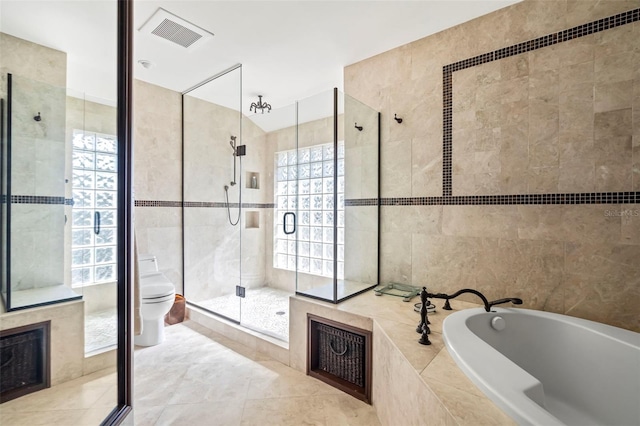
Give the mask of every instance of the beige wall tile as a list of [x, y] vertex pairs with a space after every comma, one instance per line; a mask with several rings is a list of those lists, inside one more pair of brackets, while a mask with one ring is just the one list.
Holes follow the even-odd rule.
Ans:
[[572, 65], [586, 64], [586, 67], [591, 69], [591, 72], [586, 74], [592, 77], [593, 67], [592, 63], [594, 56], [594, 49], [595, 39], [594, 35], [589, 35], [578, 38], [559, 44], [558, 46], [560, 57], [560, 63], [561, 81], [563, 77], [568, 77], [571, 79], [575, 79], [562, 70], [566, 70], [571, 69], [588, 71], [583, 67], [577, 67], [573, 68]]
[[[518, 56], [453, 72], [453, 195], [593, 192], [598, 191], [633, 191], [640, 185], [638, 116], [640, 93], [637, 38], [640, 25], [633, 24], [591, 35]], [[566, 286], [562, 276], [571, 260], [565, 260], [561, 247], [572, 244], [621, 243], [631, 246], [636, 245], [634, 220], [604, 216], [605, 205], [543, 205], [535, 206], [442, 206], [442, 235], [424, 235], [412, 232], [410, 252], [399, 224], [410, 222], [417, 214], [406, 207], [384, 207], [394, 219], [385, 222], [383, 234], [394, 245], [382, 254], [382, 264], [389, 275], [401, 280], [410, 272], [412, 283], [435, 282], [445, 290], [455, 290], [463, 286], [481, 286], [483, 290], [497, 295], [515, 289], [535, 308], [564, 313], [576, 304], [566, 298], [581, 295]], [[442, 66], [507, 45], [531, 39], [638, 7], [637, 1], [562, 0], [553, 2], [532, 0], [519, 3], [459, 26], [409, 44], [412, 63], [410, 87], [438, 95]], [[394, 117], [388, 100], [403, 93], [401, 80], [386, 87], [382, 96], [375, 83], [366, 83], [366, 75], [374, 75], [384, 60], [377, 57], [345, 68], [345, 91], [381, 107], [383, 117]], [[441, 179], [441, 164], [425, 153], [429, 150], [440, 157], [442, 127], [439, 115], [436, 126], [412, 153], [413, 170], [429, 169], [435, 179]], [[439, 187], [417, 194], [415, 172], [411, 192], [401, 191], [399, 196], [440, 195]], [[548, 275], [535, 275], [534, 268], [547, 270]], [[612, 280], [605, 275], [595, 273], [603, 283]], [[627, 321], [625, 328], [638, 328], [635, 322]], [[404, 136], [418, 131], [408, 126]], [[613, 257], [613, 253], [603, 253], [603, 260]], [[583, 272], [593, 268], [586, 262]], [[513, 87], [503, 83], [514, 80]], [[383, 134], [383, 146], [389, 139]], [[592, 291], [586, 285], [584, 295]], [[579, 315], [589, 316], [586, 309]], [[431, 208], [412, 206], [418, 210]]]
[[[0, 68], [4, 68], [4, 72], [12, 73], [26, 78], [60, 87], [66, 87], [67, 54], [63, 52], [18, 38], [5, 33], [0, 33], [0, 49], [2, 56], [0, 64]], [[3, 90], [7, 86], [3, 85]]]
[[619, 206], [619, 210], [616, 210], [616, 214], [621, 214], [621, 226], [622, 230], [621, 243], [627, 244], [640, 245], [640, 204], [629, 204], [627, 205]]
[[[639, 246], [601, 243], [586, 244], [576, 243], [566, 245], [566, 276], [563, 282], [566, 296], [564, 313], [635, 330], [640, 329], [640, 324], [635, 307], [640, 300], [639, 288], [640, 278], [637, 259], [640, 254]], [[616, 306], [616, 309], [606, 310], [597, 308], [608, 305]]]
[[0, 329], [5, 330], [21, 326], [51, 320], [51, 384], [56, 385], [83, 376], [84, 344], [84, 309], [82, 300], [72, 302], [1, 314]]
[[[134, 130], [134, 156], [135, 160], [134, 169], [134, 188], [136, 200], [160, 200], [177, 201], [182, 199], [182, 166], [180, 94], [151, 84], [136, 80], [134, 94]], [[150, 104], [155, 107], [149, 109]]]
[[594, 112], [596, 113], [630, 108], [632, 104], [633, 86], [633, 80], [625, 81], [605, 84], [599, 84], [595, 86], [594, 95]]
[[599, 57], [595, 57], [594, 68], [594, 75], [596, 83], [611, 83], [631, 80], [633, 77], [635, 69], [635, 65], [634, 56], [627, 53], [620, 53], [607, 56]]
[[443, 206], [443, 234], [454, 236], [472, 236], [479, 237], [488, 236], [500, 238], [514, 238], [517, 233], [517, 213], [514, 206], [488, 206], [466, 205], [464, 206]]

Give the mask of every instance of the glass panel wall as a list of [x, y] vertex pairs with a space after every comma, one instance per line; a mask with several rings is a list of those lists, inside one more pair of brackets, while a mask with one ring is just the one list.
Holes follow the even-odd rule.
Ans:
[[[378, 156], [379, 137], [378, 112], [334, 89], [298, 103], [297, 135], [299, 147], [297, 155], [298, 161], [297, 205], [300, 212], [298, 218], [299, 225], [295, 236], [298, 279], [297, 286], [298, 294], [337, 303], [375, 286], [378, 282]], [[274, 265], [280, 263], [278, 259], [274, 259]]]
[[273, 108], [267, 113], [247, 114], [248, 103], [246, 97], [243, 105], [231, 102], [241, 84], [240, 68], [227, 72], [183, 95], [184, 165], [184, 257], [185, 295], [189, 303], [239, 323], [244, 326], [282, 340], [288, 340], [289, 296], [295, 293], [336, 303], [375, 286], [378, 281], [378, 113], [334, 89], [281, 108]]
[[[284, 341], [288, 341], [289, 323], [289, 296], [295, 293], [295, 259], [293, 270], [277, 269], [273, 267], [274, 250], [279, 250], [273, 243], [275, 237], [284, 235], [284, 212], [291, 212], [287, 217], [288, 232], [293, 229], [294, 224], [293, 219], [297, 212], [294, 204], [289, 202], [289, 192], [295, 191], [295, 180], [277, 183], [274, 179], [278, 174], [274, 161], [277, 152], [296, 152], [295, 104], [272, 108], [268, 113], [256, 112], [252, 114], [247, 109], [255, 99], [249, 98], [244, 103], [246, 116], [243, 122], [243, 140], [247, 147], [245, 170], [246, 183], [243, 187], [242, 270], [242, 285], [246, 291], [246, 297], [241, 299], [242, 314], [241, 325]], [[292, 167], [286, 170], [288, 179], [290, 172], [292, 179], [297, 172], [296, 161], [293, 157], [286, 163]], [[281, 241], [281, 248], [295, 246], [295, 241]], [[274, 195], [279, 192], [284, 194], [284, 198]], [[279, 170], [281, 178], [283, 170]]]
[[236, 322], [241, 321], [240, 300], [235, 294], [240, 283], [241, 259], [241, 235], [243, 224], [241, 205], [244, 201], [243, 186], [247, 183], [244, 163], [254, 153], [243, 151], [241, 100], [241, 66], [224, 72], [207, 82], [183, 94], [183, 162], [184, 278], [185, 298], [191, 303]]
[[65, 241], [70, 235], [68, 208], [72, 203], [72, 199], [68, 198], [65, 172], [67, 159], [66, 122], [66, 88], [57, 86], [7, 72], [3, 77], [3, 91], [6, 95], [7, 106], [3, 120], [6, 124], [6, 136], [3, 140], [6, 162], [3, 172], [4, 221], [3, 250], [5, 269], [3, 275], [3, 297], [7, 311], [77, 299], [83, 295], [71, 287], [70, 280], [66, 279], [65, 254]]
[[341, 300], [379, 283], [379, 188], [379, 131], [379, 113], [361, 102], [344, 94], [341, 98], [344, 106], [344, 131], [345, 151], [344, 182], [345, 202], [344, 225], [344, 281], [338, 281], [336, 298]]
[[[80, 378], [101, 369], [99, 385], [110, 389], [101, 398], [101, 405], [92, 412], [93, 418], [105, 417], [118, 404], [118, 366], [121, 374], [123, 387], [127, 380], [126, 362], [116, 364], [117, 306], [116, 254], [124, 252], [123, 241], [118, 241], [112, 232], [118, 207], [112, 184], [123, 152], [115, 152], [95, 141], [96, 151], [84, 149], [86, 155], [73, 157], [74, 132], [117, 135], [117, 85], [116, 64], [118, 59], [116, 37], [118, 2], [1, 2], [0, 54], [0, 93], [2, 140], [2, 263], [0, 268], [3, 279], [0, 329], [5, 332], [38, 322], [50, 321], [50, 334], [47, 339], [51, 346], [48, 370], [52, 387], [63, 386], [67, 389], [81, 381], [85, 386], [93, 379]], [[69, 27], [77, 29], [80, 15], [83, 23], [97, 31], [82, 31], [82, 44], [73, 44], [67, 35]], [[103, 215], [101, 233], [96, 230], [94, 217], [77, 211], [95, 209]], [[73, 393], [64, 396], [64, 404], [71, 408], [81, 408]], [[94, 310], [109, 310], [109, 315], [98, 322], [91, 321]], [[122, 354], [127, 354], [125, 325], [122, 321]], [[86, 261], [93, 263], [91, 274], [71, 270], [88, 268]], [[97, 285], [95, 276], [100, 274], [103, 267], [104, 279]], [[91, 341], [97, 344], [91, 350], [86, 350]], [[122, 20], [120, 28], [125, 29], [126, 20]], [[103, 340], [92, 341], [91, 334]], [[61, 395], [54, 390], [47, 395]], [[20, 398], [13, 402], [19, 408]], [[123, 319], [126, 306], [122, 304]], [[18, 410], [27, 414], [31, 410]]]

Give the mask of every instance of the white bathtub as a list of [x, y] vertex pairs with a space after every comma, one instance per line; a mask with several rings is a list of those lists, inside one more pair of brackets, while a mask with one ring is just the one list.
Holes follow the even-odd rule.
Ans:
[[[494, 308], [490, 314], [479, 308], [454, 312], [443, 321], [443, 335], [446, 347], [460, 368], [483, 392], [519, 424], [544, 425], [640, 425], [640, 334], [630, 331], [568, 316], [533, 310], [510, 308]], [[499, 331], [492, 326], [492, 321], [502, 323], [504, 329]], [[494, 319], [500, 316], [503, 321]]]

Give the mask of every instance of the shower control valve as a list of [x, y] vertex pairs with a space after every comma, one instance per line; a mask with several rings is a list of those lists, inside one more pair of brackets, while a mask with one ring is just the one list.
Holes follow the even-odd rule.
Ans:
[[245, 156], [246, 154], [246, 145], [238, 145], [236, 149], [236, 156]]

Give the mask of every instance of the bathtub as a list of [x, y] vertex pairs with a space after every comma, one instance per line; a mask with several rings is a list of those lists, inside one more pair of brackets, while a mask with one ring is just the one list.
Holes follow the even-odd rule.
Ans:
[[443, 336], [446, 347], [460, 368], [484, 393], [519, 424], [548, 425], [640, 425], [640, 334], [630, 331], [568, 316], [533, 310], [510, 308], [494, 308], [489, 314], [480, 307], [452, 313], [443, 322]]

